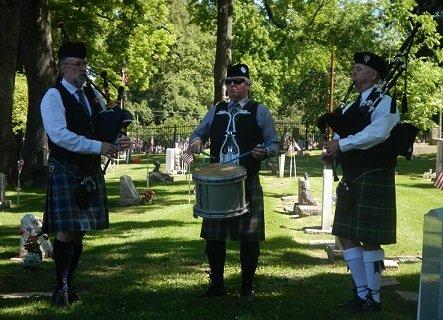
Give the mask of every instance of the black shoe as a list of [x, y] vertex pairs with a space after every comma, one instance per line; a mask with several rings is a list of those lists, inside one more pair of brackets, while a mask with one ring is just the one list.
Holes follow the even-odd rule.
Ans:
[[208, 289], [200, 296], [203, 297], [210, 297], [223, 296], [227, 295], [227, 293], [226, 289], [223, 285], [221, 286], [216, 286], [212, 284], [208, 287]]
[[369, 294], [363, 299], [358, 297], [358, 302], [355, 304], [351, 306], [351, 305], [347, 308], [349, 312], [356, 313], [370, 313], [383, 310], [380, 302], [377, 302], [372, 299], [372, 297], [371, 293], [367, 293]]
[[255, 294], [254, 290], [250, 289], [246, 290], [241, 290], [240, 293], [240, 297], [244, 300], [250, 302], [254, 301], [255, 299]]
[[65, 308], [69, 307], [70, 303], [69, 304], [68, 292], [65, 290], [60, 290], [53, 293], [53, 305], [59, 308]]

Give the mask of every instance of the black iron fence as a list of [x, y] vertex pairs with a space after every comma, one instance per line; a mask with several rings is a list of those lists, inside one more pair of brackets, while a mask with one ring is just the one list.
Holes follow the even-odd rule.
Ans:
[[[183, 144], [196, 128], [196, 125], [176, 125], [174, 126], [157, 126], [145, 127], [139, 135], [132, 133], [132, 137], [137, 138], [138, 142], [136, 148], [140, 149], [140, 151], [145, 151], [149, 147], [151, 152], [164, 152], [165, 148], [175, 147], [176, 143]], [[289, 139], [294, 139], [296, 142], [299, 138], [299, 127], [297, 123], [289, 121], [276, 121], [275, 123], [277, 131], [283, 145]]]

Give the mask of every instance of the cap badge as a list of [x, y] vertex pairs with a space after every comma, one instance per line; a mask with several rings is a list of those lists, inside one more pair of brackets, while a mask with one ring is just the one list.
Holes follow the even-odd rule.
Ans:
[[241, 67], [240, 69], [242, 73], [246, 73], [246, 71], [245, 67]]
[[365, 55], [364, 58], [363, 58], [366, 63], [370, 61], [370, 56], [369, 55]]

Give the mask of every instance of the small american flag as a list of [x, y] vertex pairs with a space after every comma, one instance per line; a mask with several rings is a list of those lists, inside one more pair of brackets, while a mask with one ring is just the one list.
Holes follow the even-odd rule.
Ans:
[[21, 160], [18, 160], [17, 165], [17, 169], [19, 174], [20, 174], [23, 168], [24, 164], [24, 160], [23, 159], [19, 159]]
[[190, 164], [194, 161], [194, 157], [193, 157], [192, 153], [184, 152], [183, 155], [183, 160], [186, 164]]
[[436, 174], [436, 178], [434, 184], [434, 186], [438, 188], [439, 189], [443, 190], [443, 170], [441, 171]]

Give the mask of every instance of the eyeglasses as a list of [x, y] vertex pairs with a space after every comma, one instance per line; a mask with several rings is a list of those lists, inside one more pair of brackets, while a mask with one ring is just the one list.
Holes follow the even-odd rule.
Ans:
[[82, 61], [84, 62], [68, 63], [64, 63], [64, 65], [70, 65], [78, 68], [82, 67], [86, 67], [87, 65], [87, 61]]
[[238, 79], [225, 79], [224, 82], [225, 85], [229, 85], [233, 84], [235, 85], [239, 85], [245, 82], [247, 80], [240, 78]]

